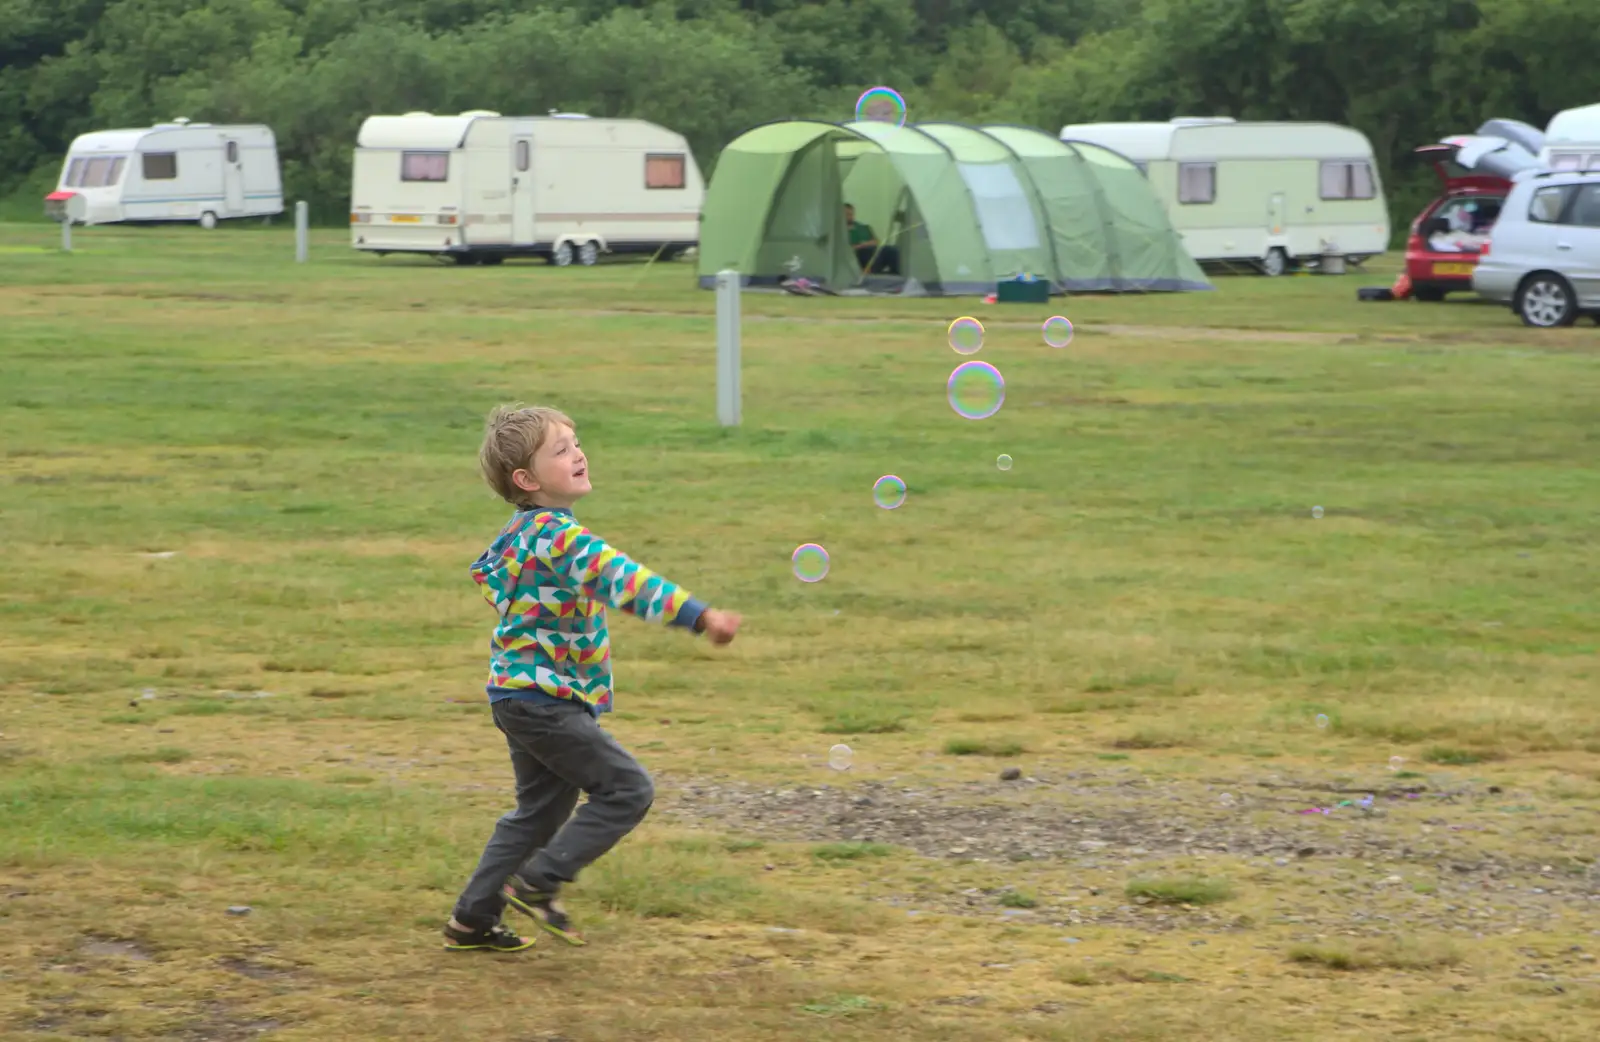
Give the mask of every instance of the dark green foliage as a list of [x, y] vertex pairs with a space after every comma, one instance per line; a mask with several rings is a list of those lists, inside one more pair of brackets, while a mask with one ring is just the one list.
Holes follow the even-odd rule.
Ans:
[[914, 118], [1023, 122], [1054, 131], [1067, 122], [1215, 114], [1241, 118], [1324, 119], [1356, 125], [1371, 137], [1380, 155], [1398, 228], [1433, 189], [1432, 173], [1408, 161], [1412, 147], [1500, 115], [1542, 124], [1556, 111], [1600, 97], [1599, 28], [1587, 0], [858, 0], [56, 0], [0, 0], [0, 196], [17, 194], [14, 212], [25, 213], [77, 132], [174, 118], [266, 122], [278, 134], [288, 197], [309, 199], [320, 222], [339, 223], [345, 213], [350, 152], [360, 120], [371, 113], [479, 108], [530, 114], [558, 109], [651, 119], [684, 132], [708, 172], [725, 142], [755, 123], [792, 116], [845, 117], [863, 87], [886, 82], [907, 95]]

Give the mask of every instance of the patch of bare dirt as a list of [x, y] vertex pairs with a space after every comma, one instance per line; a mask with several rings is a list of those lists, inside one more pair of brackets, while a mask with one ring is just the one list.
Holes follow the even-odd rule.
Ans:
[[[1529, 795], [1470, 785], [1445, 790], [1421, 785], [1357, 788], [1333, 782], [1268, 779], [1221, 787], [1153, 782], [1133, 772], [1073, 771], [1056, 778], [1028, 777], [1014, 781], [935, 785], [870, 782], [847, 788], [823, 785], [775, 789], [734, 781], [687, 780], [674, 789], [665, 784], [656, 812], [669, 821], [790, 841], [883, 843], [907, 848], [925, 857], [993, 862], [1064, 861], [1090, 876], [1159, 873], [1166, 859], [1206, 857], [1233, 874], [1252, 870], [1345, 897], [1340, 924], [1355, 932], [1391, 930], [1396, 918], [1434, 918], [1438, 927], [1495, 931], [1548, 926], [1574, 912], [1600, 919], [1600, 875], [1594, 843], [1600, 810], [1558, 803], [1537, 805]], [[1043, 908], [1007, 908], [1007, 888], [893, 895], [883, 899], [911, 910], [954, 912], [1060, 924], [1117, 923], [1151, 929], [1232, 929], [1248, 925], [1222, 906], [1176, 909], [1127, 898], [1119, 886], [1063, 895]], [[1328, 913], [1286, 908], [1281, 922], [1325, 923]]]

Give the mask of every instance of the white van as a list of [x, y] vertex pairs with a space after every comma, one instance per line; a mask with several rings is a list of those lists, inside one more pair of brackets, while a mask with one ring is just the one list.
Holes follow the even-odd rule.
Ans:
[[595, 264], [602, 253], [658, 253], [667, 257], [697, 244], [705, 183], [684, 137], [643, 120], [594, 118], [557, 112], [545, 117], [508, 117], [482, 110], [450, 115], [369, 116], [360, 129], [352, 170], [352, 246], [380, 254], [403, 252], [449, 255], [457, 262], [495, 264], [512, 255], [539, 255], [558, 265]]
[[1179, 118], [1166, 123], [1116, 123], [1065, 125], [1059, 135], [1063, 141], [1084, 141], [1116, 151], [1141, 166], [1192, 257], [1203, 262], [1246, 262], [1269, 275], [1282, 275], [1295, 260], [1336, 252], [1356, 264], [1389, 248], [1390, 221], [1371, 144], [1359, 131], [1330, 123], [1272, 122], [1241, 123], [1229, 118]]
[[196, 221], [209, 230], [222, 219], [269, 216], [284, 212], [281, 178], [274, 134], [267, 126], [194, 123], [182, 118], [148, 128], [99, 131], [77, 136], [66, 155], [57, 189], [49, 201], [58, 202], [67, 195], [83, 196], [87, 223]]
[[1544, 145], [1539, 158], [1547, 168], [1555, 171], [1600, 170], [1600, 103], [1558, 112], [1550, 121], [1545, 132]]

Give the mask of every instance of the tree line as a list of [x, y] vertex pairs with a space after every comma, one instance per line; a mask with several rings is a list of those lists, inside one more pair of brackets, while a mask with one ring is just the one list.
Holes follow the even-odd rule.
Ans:
[[849, 118], [856, 95], [869, 85], [888, 84], [906, 96], [912, 119], [1024, 123], [1055, 132], [1065, 123], [1218, 114], [1244, 119], [1330, 120], [1358, 127], [1375, 145], [1397, 224], [1432, 192], [1432, 174], [1408, 160], [1411, 148], [1500, 115], [1542, 125], [1560, 109], [1600, 100], [1600, 27], [1592, 0], [420, 0], [0, 0], [0, 196], [37, 197], [52, 184], [71, 138], [85, 131], [189, 117], [197, 121], [267, 123], [278, 137], [287, 197], [309, 199], [320, 219], [336, 223], [348, 208], [350, 153], [361, 121], [370, 114], [486, 108], [517, 115], [559, 110], [648, 119], [683, 132], [709, 174], [720, 147], [753, 124], [788, 117]]

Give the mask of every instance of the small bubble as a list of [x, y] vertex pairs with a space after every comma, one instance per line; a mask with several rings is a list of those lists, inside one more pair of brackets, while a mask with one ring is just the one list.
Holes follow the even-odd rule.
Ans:
[[1323, 517], [1324, 511], [1322, 506], [1312, 506], [1311, 514], [1314, 519], [1319, 519]]
[[963, 355], [972, 355], [983, 347], [985, 331], [980, 321], [970, 316], [963, 316], [952, 321], [947, 331], [948, 341], [952, 349]]
[[1225, 807], [1231, 807], [1235, 805], [1236, 801], [1235, 797], [1230, 793], [1223, 793], [1220, 797], [1221, 804]]
[[795, 576], [804, 582], [813, 583], [822, 580], [828, 573], [830, 561], [827, 551], [816, 543], [805, 543], [796, 548], [792, 555], [792, 565]]
[[1013, 460], [1011, 456], [1007, 454], [1000, 454], [996, 460], [996, 466], [1001, 471], [1009, 471], [1013, 465]]
[[907, 108], [904, 98], [895, 89], [885, 86], [875, 86], [862, 93], [858, 98], [855, 109], [855, 120], [860, 121], [869, 121], [886, 123], [902, 127], [906, 120]]
[[1403, 767], [1405, 762], [1404, 758], [1398, 755], [1390, 756], [1388, 768], [1391, 772], [1399, 772]]
[[999, 411], [1005, 399], [1005, 381], [997, 368], [985, 362], [969, 361], [955, 367], [947, 381], [947, 394], [950, 405], [958, 415], [971, 420], [979, 420], [989, 418]]
[[853, 751], [847, 744], [834, 744], [828, 751], [828, 763], [831, 768], [837, 771], [847, 770], [851, 767], [853, 759]]
[[883, 476], [876, 480], [873, 487], [873, 495], [876, 505], [887, 510], [895, 509], [904, 503], [906, 496], [906, 483], [897, 476], [892, 474]]
[[1326, 730], [1330, 724], [1330, 718], [1325, 714], [1318, 714], [1316, 718], [1316, 726], [1320, 729]]
[[1043, 323], [1042, 330], [1043, 338], [1047, 345], [1053, 348], [1064, 348], [1070, 345], [1075, 335], [1073, 324], [1063, 316], [1052, 316]]

